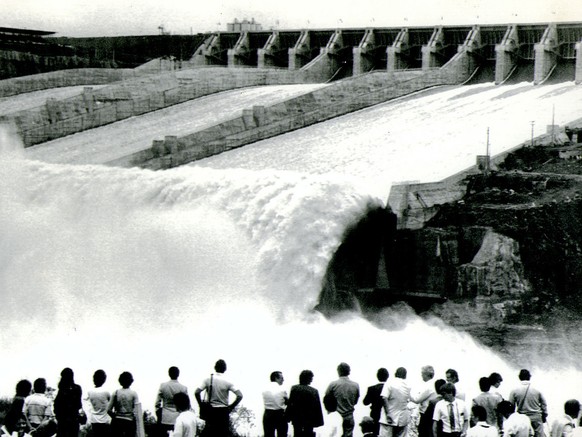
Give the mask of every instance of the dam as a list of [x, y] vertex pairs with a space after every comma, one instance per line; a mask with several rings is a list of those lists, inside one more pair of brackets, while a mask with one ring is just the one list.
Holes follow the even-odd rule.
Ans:
[[[244, 431], [257, 435], [261, 407], [260, 388], [273, 368], [281, 369], [292, 384], [302, 368], [314, 370], [314, 384], [322, 393], [340, 361], [349, 362], [361, 387], [372, 384], [377, 367], [407, 367], [413, 384], [421, 365], [431, 363], [439, 375], [456, 365], [471, 397], [479, 377], [497, 371], [503, 374], [508, 392], [521, 365], [530, 366], [557, 417], [565, 400], [580, 393], [580, 370], [571, 363], [573, 351], [566, 340], [549, 351], [540, 347], [528, 355], [506, 356], [438, 320], [421, 318], [405, 305], [386, 308], [374, 320], [366, 319], [355, 309], [326, 319], [316, 310], [329, 266], [348, 233], [365, 217], [388, 206], [397, 186], [414, 186], [407, 197], [413, 203], [418, 185], [436, 183], [475, 169], [475, 157], [484, 153], [486, 128], [491, 127], [491, 155], [497, 156], [546, 132], [555, 106], [554, 124], [563, 126], [581, 118], [580, 90], [571, 61], [534, 85], [534, 67], [518, 68], [498, 85], [490, 72], [465, 67], [462, 81], [456, 76], [458, 61], [422, 70], [419, 46], [412, 69], [373, 71], [322, 82], [304, 71], [297, 74], [283, 63], [272, 68], [256, 65], [229, 65], [227, 49], [226, 64], [155, 71], [100, 72], [101, 81], [79, 71], [61, 72], [0, 82], [8, 100], [9, 89], [83, 87], [34, 109], [24, 104], [17, 117], [5, 113], [4, 120], [16, 124], [16, 134], [3, 136], [0, 180], [2, 260], [0, 274], [6, 316], [0, 320], [2, 349], [9, 358], [3, 364], [3, 393], [11, 393], [14, 380], [44, 376], [54, 386], [62, 366], [71, 366], [86, 391], [96, 366], [106, 369], [113, 389], [117, 373], [130, 369], [145, 409], [152, 408], [155, 391], [170, 362], [182, 368], [181, 381], [194, 390], [219, 356], [228, 361], [229, 375], [245, 393], [244, 405], [256, 415]], [[189, 116], [204, 120], [192, 129], [178, 132]], [[137, 138], [147, 125], [152, 127], [150, 139]], [[328, 420], [319, 435], [330, 435], [333, 424]], [[383, 65], [383, 48], [374, 62]], [[368, 412], [358, 405], [357, 419]], [[533, 75], [512, 82], [529, 71]], [[123, 148], [135, 138], [137, 145]], [[142, 125], [135, 120], [150, 116]]]

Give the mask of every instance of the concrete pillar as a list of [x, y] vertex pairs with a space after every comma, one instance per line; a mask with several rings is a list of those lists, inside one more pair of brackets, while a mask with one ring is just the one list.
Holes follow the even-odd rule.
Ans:
[[496, 56], [495, 79], [495, 84], [500, 84], [508, 78], [516, 65], [516, 57], [518, 46], [518, 34], [516, 25], [510, 25], [508, 28], [502, 42], [495, 47]]
[[220, 50], [220, 34], [211, 34], [204, 42], [195, 52], [190, 61], [194, 66], [204, 66], [213, 64], [211, 61], [212, 53]]
[[421, 48], [422, 54], [422, 69], [425, 70], [441, 67], [443, 65], [440, 59], [439, 60], [439, 55], [443, 49], [445, 41], [444, 40], [444, 36], [443, 27], [435, 28], [435, 29], [427, 45], [426, 45]]
[[401, 56], [402, 52], [408, 48], [409, 36], [408, 29], [402, 29], [399, 33], [394, 42], [392, 46], [387, 47], [387, 71], [390, 72], [407, 68], [408, 64], [405, 59]]
[[301, 34], [297, 42], [293, 48], [289, 49], [289, 70], [297, 70], [301, 68], [309, 62], [310, 48], [310, 37], [309, 32], [306, 30], [301, 32]]
[[544, 34], [540, 43], [534, 46], [535, 53], [534, 76], [534, 84], [539, 84], [543, 82], [553, 70], [557, 64], [558, 56], [557, 52], [558, 48], [558, 36], [556, 24], [550, 24], [544, 33]]
[[321, 81], [325, 81], [331, 79], [341, 66], [341, 61], [338, 55], [339, 50], [343, 47], [343, 38], [340, 30], [338, 30], [330, 37], [329, 41], [325, 47], [320, 49], [320, 54], [305, 67], [307, 70]]
[[578, 42], [576, 45], [576, 54], [575, 75], [575, 83], [577, 84], [581, 84], [582, 82], [582, 42]]
[[250, 48], [249, 33], [247, 32], [242, 32], [234, 48], [228, 49], [227, 54], [227, 67], [234, 67], [242, 65], [249, 65], [246, 61], [249, 57]]
[[274, 60], [272, 56], [274, 48], [276, 48], [279, 44], [279, 32], [273, 32], [270, 36], [266, 43], [264, 47], [258, 50], [257, 68], [271, 67], [276, 66]]
[[358, 46], [353, 48], [353, 76], [365, 73], [373, 69], [375, 64], [372, 51], [375, 47], [375, 35], [373, 29], [367, 29], [362, 40]]

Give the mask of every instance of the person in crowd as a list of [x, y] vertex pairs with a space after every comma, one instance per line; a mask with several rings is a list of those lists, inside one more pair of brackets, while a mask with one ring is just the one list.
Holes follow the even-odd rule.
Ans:
[[158, 429], [160, 437], [167, 437], [168, 431], [172, 431], [174, 428], [174, 424], [179, 413], [178, 413], [174, 404], [174, 395], [177, 393], [188, 393], [187, 387], [178, 381], [180, 371], [178, 367], [173, 366], [168, 369], [168, 374], [171, 380], [161, 383], [159, 387], [155, 402], [155, 408], [158, 421]]
[[[472, 406], [480, 406], [485, 409], [487, 418], [486, 419], [488, 424], [497, 428], [497, 430], [501, 429], [501, 424], [497, 414], [497, 406], [501, 400], [497, 395], [490, 393], [490, 377], [483, 377], [479, 379], [479, 385], [481, 393], [472, 400]], [[471, 415], [471, 423], [474, 424], [479, 419]]]
[[455, 385], [456, 395], [456, 397], [464, 401], [466, 397], [464, 392], [461, 388], [459, 384], [460, 381], [458, 372], [454, 369], [451, 368], [446, 370], [445, 374], [445, 378], [446, 382]]
[[419, 405], [419, 414], [418, 433], [419, 437], [430, 437], [432, 428], [432, 412], [426, 413], [428, 407], [431, 400], [436, 399], [437, 395], [436, 393], [433, 379], [435, 374], [433, 366], [428, 365], [421, 367], [421, 376], [423, 383], [421, 387], [413, 392], [411, 392], [411, 401]]
[[270, 375], [270, 384], [266, 390], [262, 394], [265, 411], [263, 417], [263, 423], [264, 437], [287, 437], [288, 429], [288, 423], [285, 414], [285, 409], [287, 404], [288, 398], [287, 392], [282, 386], [284, 382], [284, 377], [281, 371], [273, 371]]
[[364, 416], [361, 421], [359, 425], [362, 433], [362, 437], [373, 437], [377, 435], [376, 432], [376, 422], [372, 417], [368, 416]]
[[4, 419], [3, 427], [10, 436], [15, 432], [29, 431], [31, 427], [24, 412], [25, 400], [30, 394], [33, 386], [29, 380], [23, 379], [16, 384], [15, 395]]
[[33, 383], [34, 393], [26, 398], [24, 404], [24, 413], [31, 427], [37, 437], [44, 436], [52, 436], [56, 431], [56, 422], [54, 421], [53, 404], [52, 399], [46, 395], [47, 385], [45, 378], [37, 378]]
[[80, 426], [80, 421], [83, 414], [82, 405], [82, 389], [74, 380], [74, 373], [72, 369], [67, 367], [61, 371], [61, 378], [58, 385], [58, 391], [54, 403], [54, 412], [57, 423], [57, 437], [78, 437]]
[[92, 434], [95, 437], [109, 437], [111, 418], [108, 413], [108, 408], [111, 397], [109, 391], [103, 388], [107, 378], [106, 372], [101, 369], [97, 369], [93, 375], [94, 389], [88, 391], [85, 399], [89, 405], [89, 423], [91, 424]]
[[174, 423], [172, 437], [195, 437], [197, 434], [197, 423], [198, 419], [195, 413], [192, 411], [191, 406], [190, 399], [187, 393], [180, 391], [173, 396], [173, 404], [178, 413], [178, 415]]
[[314, 377], [312, 370], [303, 370], [299, 376], [299, 384], [292, 386], [290, 391], [288, 403], [286, 411], [287, 420], [292, 423], [294, 437], [315, 437], [314, 429], [324, 424], [322, 407], [318, 390], [310, 386]]
[[502, 437], [533, 437], [534, 433], [530, 420], [527, 415], [516, 412], [515, 405], [508, 401], [504, 400], [498, 404], [498, 413], [504, 418], [503, 423], [503, 430]]
[[531, 374], [528, 369], [521, 369], [518, 376], [521, 383], [519, 387], [511, 391], [509, 397], [509, 401], [515, 405], [518, 412], [524, 414], [529, 417], [533, 429], [536, 437], [545, 437], [544, 426], [547, 416], [547, 405], [544, 395], [538, 390], [530, 384]]
[[570, 399], [565, 402], [564, 407], [564, 415], [554, 420], [550, 430], [550, 437], [571, 437], [580, 413], [580, 402], [575, 399]]
[[503, 380], [502, 376], [498, 373], [494, 372], [489, 375], [489, 379], [491, 387], [491, 391], [492, 393], [500, 398], [500, 401], [503, 400], [503, 397], [499, 391], [499, 388]]
[[138, 394], [130, 388], [134, 381], [132, 374], [127, 371], [123, 371], [120, 375], [118, 379], [121, 388], [113, 392], [108, 407], [108, 413], [112, 416], [111, 429], [111, 434], [116, 437], [134, 437], [136, 433], [136, 408], [139, 402]]
[[434, 384], [435, 394], [436, 392], [436, 397], [430, 400], [428, 404], [427, 408], [425, 412], [425, 416], [430, 420], [431, 425], [429, 437], [441, 437], [442, 429], [442, 424], [439, 422], [437, 425], [437, 434], [433, 436], [433, 420], [434, 410], [436, 405], [439, 401], [443, 399], [441, 392], [442, 386], [447, 382], [443, 379], [437, 379]]
[[389, 377], [389, 371], [385, 368], [379, 368], [376, 375], [379, 382], [376, 384], [368, 387], [366, 394], [363, 400], [363, 405], [370, 405], [370, 416], [374, 421], [375, 430], [374, 431], [374, 435], [378, 436], [380, 427], [380, 423], [379, 423], [381, 411], [383, 405], [383, 401], [380, 395], [383, 387]]
[[433, 435], [437, 435], [439, 424], [442, 426], [441, 437], [458, 437], [466, 435], [469, 422], [469, 414], [464, 400], [460, 399], [456, 397], [456, 389], [453, 383], [445, 383], [440, 390], [443, 399], [436, 404], [433, 416]]
[[381, 395], [383, 402], [383, 407], [381, 411], [380, 424], [380, 431], [379, 435], [382, 437], [403, 437], [406, 433], [407, 426], [410, 420], [410, 412], [408, 408], [408, 403], [410, 400], [410, 388], [406, 381], [407, 371], [404, 367], [399, 367], [395, 373], [395, 377], [391, 382], [384, 385]]
[[499, 432], [497, 427], [489, 423], [489, 421], [486, 408], [480, 405], [473, 405], [471, 412], [471, 417], [473, 417], [475, 421], [475, 425], [469, 429], [467, 433], [467, 437], [499, 437]]
[[[201, 393], [205, 391], [210, 404], [209, 416], [206, 419], [206, 425], [203, 431], [203, 436], [214, 437], [225, 437], [229, 435], [230, 418], [230, 414], [243, 399], [243, 393], [232, 383], [223, 376], [227, 369], [227, 363], [220, 358], [215, 364], [214, 368], [216, 373], [205, 379], [202, 383], [195, 391], [195, 397], [199, 405], [202, 406], [202, 400]], [[229, 392], [235, 395], [235, 399], [232, 404], [229, 401]]]
[[342, 416], [342, 437], [352, 437], [355, 426], [354, 415], [354, 408], [358, 401], [360, 396], [359, 384], [351, 380], [349, 377], [351, 369], [347, 363], [343, 362], [338, 365], [337, 369], [338, 379], [330, 383], [325, 394], [335, 397], [337, 405], [337, 412]]

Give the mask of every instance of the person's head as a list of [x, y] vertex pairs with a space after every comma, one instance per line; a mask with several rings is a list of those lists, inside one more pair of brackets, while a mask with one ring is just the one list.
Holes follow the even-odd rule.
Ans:
[[23, 397], [29, 396], [31, 392], [32, 388], [32, 383], [28, 380], [25, 379], [18, 381], [15, 388], [16, 396]]
[[61, 374], [61, 378], [59, 384], [59, 388], [65, 387], [69, 387], [73, 386], [74, 382], [74, 373], [72, 369], [67, 367], [62, 370], [60, 376]]
[[490, 390], [491, 386], [490, 380], [489, 377], [483, 377], [479, 379], [479, 386], [481, 391], [483, 392], [487, 392]]
[[270, 380], [271, 382], [275, 382], [280, 385], [282, 385], [284, 381], [284, 379], [283, 375], [281, 371], [273, 371], [270, 375]]
[[502, 376], [498, 373], [494, 372], [489, 376], [491, 386], [497, 388], [501, 385], [501, 383], [503, 380]]
[[299, 378], [299, 383], [302, 385], [310, 385], [313, 380], [314, 376], [313, 372], [310, 370], [304, 370], [300, 373]]
[[374, 419], [368, 416], [364, 416], [361, 421], [359, 425], [363, 434], [376, 431], [375, 430], [375, 424]]
[[580, 412], [580, 403], [578, 400], [574, 399], [570, 399], [565, 402], [564, 407], [564, 413], [573, 418], [577, 418]]
[[448, 382], [441, 386], [440, 391], [441, 394], [446, 401], [451, 402], [453, 401], [456, 395], [456, 389], [454, 385], [455, 384], [449, 383]]
[[47, 385], [46, 382], [45, 378], [37, 378], [34, 382], [33, 384], [34, 392], [42, 394], [46, 392]]
[[459, 382], [459, 377], [458, 372], [454, 369], [448, 369], [445, 374], [447, 383], [455, 384], [455, 383]]
[[421, 367], [421, 377], [426, 383], [426, 381], [430, 381], [434, 376], [435, 372], [433, 366], [428, 365]]
[[395, 377], [398, 378], [402, 379], [406, 379], [407, 375], [407, 371], [404, 367], [400, 367], [396, 369], [395, 373]]
[[503, 417], [507, 418], [512, 414], [515, 412], [515, 405], [509, 401], [503, 400], [498, 404], [497, 409], [498, 413], [502, 415]]
[[435, 391], [437, 394], [438, 395], [442, 395], [441, 390], [442, 386], [447, 383], [446, 382], [444, 379], [437, 379], [434, 384], [435, 390]]
[[482, 406], [478, 405], [474, 405], [472, 408], [472, 414], [479, 422], [483, 422], [487, 420], [487, 413], [486, 409]]
[[338, 375], [341, 377], [349, 376], [351, 369], [349, 365], [347, 363], [343, 362], [338, 365], [337, 370]]
[[99, 369], [94, 372], [93, 377], [93, 381], [95, 386], [98, 387], [102, 387], [105, 382], [107, 378], [107, 376], [104, 370], [100, 369]]
[[127, 371], [123, 371], [120, 375], [118, 379], [119, 384], [124, 388], [126, 388], [126, 389], [130, 387], [134, 381], [133, 377], [131, 373]]
[[227, 366], [226, 362], [222, 359], [220, 359], [216, 361], [214, 368], [217, 373], [223, 373], [227, 370]]
[[377, 377], [378, 381], [382, 382], [386, 382], [388, 380], [389, 376], [389, 371], [385, 368], [379, 368], [377, 372]]
[[531, 378], [531, 373], [526, 369], [521, 369], [519, 373], [518, 377], [520, 381], [529, 381]]
[[180, 374], [180, 371], [178, 367], [174, 366], [173, 366], [168, 369], [168, 373], [169, 377], [173, 380], [177, 380]]
[[178, 392], [173, 396], [173, 400], [177, 411], [180, 412], [186, 411], [190, 410], [191, 405], [190, 402], [189, 395], [183, 392]]

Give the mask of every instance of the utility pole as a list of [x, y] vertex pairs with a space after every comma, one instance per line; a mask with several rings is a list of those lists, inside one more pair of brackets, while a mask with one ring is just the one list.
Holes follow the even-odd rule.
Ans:
[[534, 129], [535, 121], [531, 121], [531, 145], [533, 148], [534, 144]]

